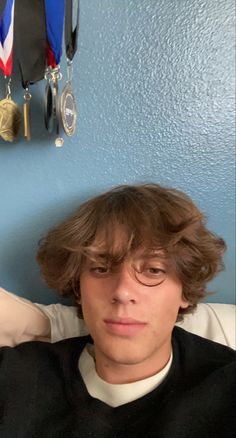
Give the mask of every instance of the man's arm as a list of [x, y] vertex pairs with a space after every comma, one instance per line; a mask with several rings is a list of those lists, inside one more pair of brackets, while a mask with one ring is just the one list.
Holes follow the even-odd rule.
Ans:
[[40, 308], [29, 301], [8, 292], [1, 288], [0, 289], [0, 346], [14, 346], [20, 343], [32, 340], [50, 341], [51, 336], [50, 332], [51, 328], [49, 319]]
[[87, 335], [88, 331], [85, 326], [84, 321], [77, 317], [77, 311], [75, 307], [64, 306], [60, 304], [43, 305], [32, 303], [32, 302], [0, 288], [0, 346], [14, 346], [27, 341], [38, 340], [48, 342], [56, 342], [65, 338]]
[[84, 320], [78, 318], [77, 308], [73, 306], [67, 306], [57, 303], [58, 304], [45, 305], [41, 305], [37, 304], [48, 318], [50, 322], [51, 332], [51, 342], [53, 343], [61, 340], [62, 339], [88, 335], [88, 330], [85, 325]]

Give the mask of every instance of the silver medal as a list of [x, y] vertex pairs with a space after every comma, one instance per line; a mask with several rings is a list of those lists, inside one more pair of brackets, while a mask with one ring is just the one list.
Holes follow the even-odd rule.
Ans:
[[62, 125], [65, 132], [68, 136], [72, 136], [75, 132], [76, 126], [77, 113], [76, 112], [76, 103], [75, 98], [72, 87], [70, 82], [67, 82], [62, 92], [60, 99], [60, 110]]

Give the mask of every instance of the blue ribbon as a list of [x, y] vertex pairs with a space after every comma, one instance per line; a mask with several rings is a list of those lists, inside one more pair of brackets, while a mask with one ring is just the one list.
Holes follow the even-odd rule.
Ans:
[[1, 22], [2, 18], [6, 4], [6, 1], [8, 0], [1, 0], [0, 3], [0, 20]]
[[65, 0], [44, 0], [45, 2], [46, 25], [47, 31], [47, 35], [48, 41], [53, 52], [55, 58], [56, 64], [60, 63], [62, 52], [62, 42], [63, 30], [65, 10]]
[[11, 24], [11, 17], [13, 2], [15, 0], [8, 0], [5, 5], [5, 9], [3, 12], [3, 14], [0, 25], [0, 41], [2, 45], [3, 45], [8, 34], [9, 29]]

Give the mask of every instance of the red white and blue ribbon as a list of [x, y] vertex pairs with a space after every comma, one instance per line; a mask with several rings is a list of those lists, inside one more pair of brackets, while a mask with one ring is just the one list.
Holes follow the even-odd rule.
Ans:
[[46, 24], [48, 44], [47, 51], [47, 60], [48, 66], [55, 68], [60, 62], [61, 57], [62, 53], [62, 40], [64, 23], [65, 7], [65, 0], [45, 0], [45, 6]]
[[5, 7], [0, 24], [0, 68], [2, 69], [4, 76], [10, 76], [12, 71], [12, 60], [13, 38], [14, 14], [14, 6], [15, 0], [7, 0]]

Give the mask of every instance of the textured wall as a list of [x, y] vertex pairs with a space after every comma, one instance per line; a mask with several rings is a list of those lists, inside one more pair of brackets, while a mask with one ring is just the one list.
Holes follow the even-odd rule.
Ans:
[[[74, 83], [79, 111], [77, 134], [71, 139], [67, 138], [62, 149], [55, 148], [53, 137], [48, 137], [43, 127], [43, 83], [32, 86], [33, 99], [31, 104], [33, 141], [28, 143], [21, 139], [13, 144], [7, 144], [0, 140], [0, 180], [1, 202], [0, 229], [1, 240], [0, 253], [0, 272], [1, 284], [8, 289], [41, 302], [55, 302], [56, 298], [41, 282], [34, 257], [39, 239], [49, 227], [72, 211], [84, 198], [116, 184], [144, 181], [155, 181], [185, 190], [208, 215], [210, 226], [227, 240], [228, 254], [226, 258], [226, 272], [220, 275], [211, 287], [218, 293], [211, 300], [222, 302], [234, 302], [234, 193], [233, 189], [234, 171], [234, 66], [233, 62], [234, 26], [234, 1], [228, 0], [81, 0], [81, 25], [79, 39], [79, 48], [74, 67]], [[19, 79], [14, 80], [14, 97], [19, 103], [23, 100]]]

